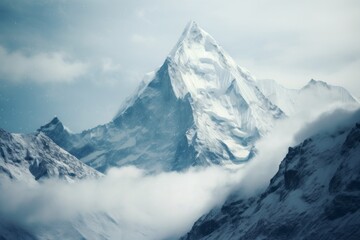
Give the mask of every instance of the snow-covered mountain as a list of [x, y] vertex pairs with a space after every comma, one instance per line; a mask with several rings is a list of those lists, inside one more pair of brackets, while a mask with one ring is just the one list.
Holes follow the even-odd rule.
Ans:
[[322, 110], [327, 107], [346, 104], [353, 103], [358, 104], [358, 101], [345, 89], [343, 87], [330, 85], [322, 81], [312, 80], [301, 89], [289, 89], [284, 87], [273, 80], [258, 80], [257, 85], [263, 94], [282, 110], [288, 117], [307, 109], [311, 106], [312, 109], [317, 109]]
[[[267, 239], [348, 239], [360, 239], [360, 121], [360, 112], [358, 111], [348, 117], [344, 117], [344, 122], [334, 127], [321, 132], [307, 139], [297, 146], [289, 149], [288, 153], [280, 165], [277, 173], [271, 180], [269, 185], [265, 191], [254, 197], [232, 199], [220, 208], [215, 209], [197, 221], [191, 230], [183, 239]], [[321, 125], [331, 125], [332, 123], [319, 121], [315, 130]], [[339, 112], [340, 116], [347, 112]]]
[[56, 118], [40, 130], [65, 149], [86, 163], [102, 172], [110, 167], [131, 164], [151, 170], [180, 170], [195, 165], [202, 165], [219, 164], [224, 165], [246, 161], [254, 155], [254, 142], [262, 135], [268, 132], [272, 127], [275, 120], [284, 117], [283, 112], [269, 101], [258, 89], [252, 76], [246, 71], [237, 65], [234, 61], [213, 38], [194, 22], [190, 22], [184, 31], [179, 40], [160, 68], [152, 74], [148, 75], [137, 92], [127, 102], [121, 109], [112, 122], [83, 132], [79, 134], [70, 134]]
[[15, 180], [19, 180], [27, 182], [35, 180], [38, 181], [47, 178], [57, 178], [64, 179], [68, 181], [72, 181], [76, 179], [89, 178], [96, 178], [101, 176], [102, 174], [81, 162], [76, 158], [58, 146], [49, 138], [42, 133], [28, 134], [12, 134], [0, 129], [0, 177], [3, 177]]

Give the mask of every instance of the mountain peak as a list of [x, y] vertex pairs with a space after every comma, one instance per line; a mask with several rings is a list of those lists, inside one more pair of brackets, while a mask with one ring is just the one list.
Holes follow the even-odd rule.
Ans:
[[58, 124], [62, 124], [60, 120], [56, 115], [49, 123], [50, 124], [57, 125]]
[[201, 28], [199, 26], [195, 21], [190, 21], [186, 26], [183, 32], [182, 37], [186, 37], [184, 39], [190, 38], [200, 34], [205, 33], [205, 31]]
[[43, 130], [46, 129], [50, 129], [50, 128], [52, 129], [57, 127], [58, 126], [62, 126], [63, 128], [63, 125], [59, 118], [56, 116], [54, 116], [51, 121], [46, 124], [40, 127], [42, 128], [39, 128]]
[[184, 30], [184, 32], [187, 31], [192, 30], [190, 29], [197, 30], [201, 30], [201, 29], [198, 25], [194, 20], [192, 20], [188, 22]]
[[43, 132], [58, 132], [56, 133], [63, 132], [67, 132], [67, 133], [71, 132], [67, 127], [63, 125], [63, 124], [57, 116], [55, 116], [50, 122], [42, 126], [38, 129], [38, 131]]
[[311, 79], [304, 87], [304, 88], [308, 88], [312, 86], [321, 86], [329, 88], [330, 87], [326, 82], [318, 80]]
[[[177, 43], [167, 58], [166, 62], [169, 67], [169, 71], [171, 80], [171, 84], [175, 93], [176, 97], [181, 98], [185, 97], [189, 93], [193, 97], [211, 89], [221, 92], [225, 92], [231, 85], [234, 79], [238, 79], [236, 85], [243, 85], [240, 83], [247, 80], [249, 85], [254, 79], [248, 71], [238, 66], [234, 60], [217, 42], [213, 37], [204, 30], [194, 21], [190, 21], [186, 27]], [[246, 94], [245, 98], [250, 101], [251, 97]], [[241, 89], [248, 88], [243, 86]]]
[[174, 57], [180, 53], [181, 53], [185, 52], [186, 48], [187, 50], [198, 49], [200, 44], [204, 46], [204, 45], [209, 44], [213, 45], [218, 46], [214, 38], [213, 38], [194, 21], [190, 21], [186, 26], [182, 34], [177, 43], [169, 54], [170, 58], [176, 58]]
[[43, 133], [50, 138], [57, 144], [62, 147], [66, 149], [68, 142], [69, 142], [72, 135], [72, 132], [65, 126], [63, 124], [57, 116], [55, 116], [50, 122], [40, 127], [37, 131], [41, 133]]
[[197, 37], [197, 36], [202, 35], [209, 35], [194, 21], [190, 21], [186, 26], [179, 40], [179, 41], [190, 40]]

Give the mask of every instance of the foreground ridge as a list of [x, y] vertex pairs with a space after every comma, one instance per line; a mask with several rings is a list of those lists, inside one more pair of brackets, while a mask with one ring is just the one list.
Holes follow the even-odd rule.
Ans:
[[[277, 239], [358, 239], [360, 235], [360, 163], [359, 159], [360, 153], [360, 112], [358, 111], [345, 120], [346, 127], [315, 135], [307, 139], [297, 146], [289, 149], [288, 153], [280, 165], [278, 171], [271, 180], [269, 185], [263, 193], [249, 199], [243, 198], [228, 201], [223, 207], [214, 210], [197, 221], [189, 233], [181, 239], [187, 240], [196, 239], [256, 239], [260, 238]], [[347, 125], [346, 121], [353, 123]], [[342, 112], [338, 114], [347, 114]]]

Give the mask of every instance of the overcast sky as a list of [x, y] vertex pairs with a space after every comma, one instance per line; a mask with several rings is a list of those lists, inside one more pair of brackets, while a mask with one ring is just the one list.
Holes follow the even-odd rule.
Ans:
[[237, 62], [241, 66], [246, 68], [258, 79], [274, 79], [288, 87], [300, 88], [312, 78], [345, 87], [354, 95], [360, 98], [360, 0], [324, 1], [253, 0], [245, 1], [177, 0], [130, 1], [60, 0], [1, 0], [0, 5], [0, 127], [13, 132], [28, 132], [33, 131], [56, 115], [72, 130], [78, 131], [110, 121], [115, 114], [125, 98], [133, 92], [145, 73], [151, 71], [161, 65], [180, 35], [187, 22], [194, 20], [204, 29], [212, 35]]

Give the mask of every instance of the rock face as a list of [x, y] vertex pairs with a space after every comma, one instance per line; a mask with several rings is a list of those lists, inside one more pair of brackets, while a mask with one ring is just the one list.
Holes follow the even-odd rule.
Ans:
[[38, 181], [47, 178], [58, 178], [70, 181], [77, 179], [88, 178], [96, 178], [101, 176], [102, 174], [81, 162], [76, 158], [55, 144], [52, 140], [42, 133], [38, 133], [25, 135], [21, 134], [12, 134], [0, 129], [0, 176], [16, 180], [20, 180], [29, 181], [34, 180]]
[[307, 139], [299, 145], [289, 149], [288, 153], [282, 162], [276, 175], [272, 178], [268, 187], [262, 194], [248, 199], [229, 200], [221, 209], [215, 209], [197, 221], [191, 230], [183, 239], [291, 239], [360, 239], [360, 122], [349, 128], [338, 129], [328, 133], [322, 133]]
[[58, 145], [62, 146], [65, 150], [72, 146], [70, 144], [73, 137], [73, 135], [62, 123], [59, 119], [58, 117], [54, 117], [50, 122], [45, 125], [40, 127], [39, 132], [43, 132], [46, 135], [56, 143], [60, 143]]
[[56, 118], [40, 130], [65, 149], [89, 165], [103, 172], [111, 166], [121, 166], [129, 164], [155, 171], [160, 170], [181, 170], [194, 165], [206, 166], [212, 164], [224, 165], [246, 161], [254, 155], [254, 144], [257, 139], [271, 129], [275, 120], [284, 117], [283, 112], [269, 101], [259, 90], [250, 74], [238, 66], [235, 62], [210, 35], [200, 28], [194, 21], [187, 26], [178, 42], [165, 61], [161, 68], [147, 77], [137, 92], [121, 109], [112, 122], [83, 132], [79, 134], [70, 134]]

